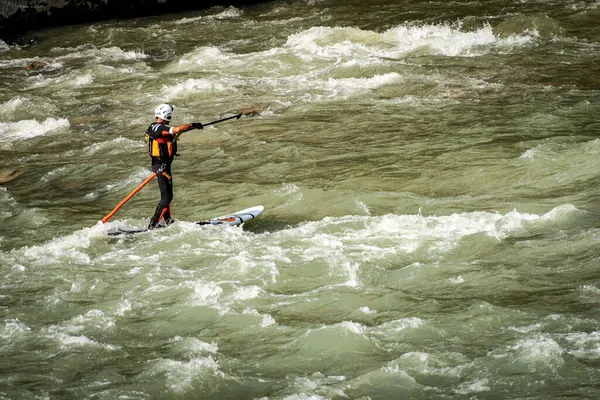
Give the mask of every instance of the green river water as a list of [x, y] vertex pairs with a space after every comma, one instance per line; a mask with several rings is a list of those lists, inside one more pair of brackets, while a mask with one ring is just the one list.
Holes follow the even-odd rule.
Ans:
[[[0, 399], [530, 399], [600, 398], [600, 195], [600, 121], [600, 4], [596, 1], [366, 1], [316, 0], [275, 2], [241, 8], [221, 8], [155, 17], [101, 22], [37, 31], [38, 41], [26, 46], [0, 45], [0, 393]], [[143, 137], [157, 103], [174, 104], [173, 124], [211, 121], [243, 111], [244, 117], [183, 134], [173, 168], [175, 224], [168, 228], [126, 237], [107, 236], [107, 230], [145, 227], [160, 197], [155, 181], [143, 189], [102, 227], [95, 225], [152, 172]], [[194, 222], [256, 205], [265, 205], [264, 214], [242, 227], [198, 226]]]

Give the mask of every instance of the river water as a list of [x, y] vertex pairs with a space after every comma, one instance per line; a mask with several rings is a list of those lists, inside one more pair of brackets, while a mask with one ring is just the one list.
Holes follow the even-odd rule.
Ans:
[[[40, 31], [36, 42], [23, 47], [0, 44], [0, 268], [0, 399], [410, 399], [600, 398], [600, 279], [599, 254], [600, 66], [600, 4], [596, 1], [451, 2], [314, 0], [276, 2], [244, 8], [219, 8], [158, 17], [92, 23]], [[242, 111], [243, 117], [183, 134], [174, 166], [174, 226], [128, 237], [107, 236], [109, 229], [146, 227], [159, 196], [155, 181], [143, 189], [102, 227], [95, 225], [151, 173], [143, 137], [156, 105], [165, 101], [175, 106], [173, 123], [208, 122]], [[261, 204], [265, 213], [242, 227], [206, 227], [192, 222]]]

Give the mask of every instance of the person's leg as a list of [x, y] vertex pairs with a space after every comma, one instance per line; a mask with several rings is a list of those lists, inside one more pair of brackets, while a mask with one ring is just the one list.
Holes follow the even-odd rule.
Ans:
[[[171, 203], [174, 196], [173, 193], [173, 181], [172, 177], [169, 171], [169, 176], [167, 188], [167, 194], [168, 204], [163, 214], [163, 218], [167, 226], [174, 222], [171, 215]], [[162, 199], [162, 194], [161, 197]]]
[[160, 220], [164, 218], [168, 226], [172, 222], [171, 213], [171, 202], [173, 198], [172, 180], [170, 174], [166, 175], [158, 171], [157, 178], [161, 195], [161, 199], [157, 206], [154, 214], [150, 221], [148, 228], [149, 229], [156, 227]]

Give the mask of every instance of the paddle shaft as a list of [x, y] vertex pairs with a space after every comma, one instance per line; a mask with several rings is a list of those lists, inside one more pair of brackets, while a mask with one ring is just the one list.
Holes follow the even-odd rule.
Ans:
[[[203, 127], [206, 126], [218, 123], [232, 119], [237, 118], [235, 119], [239, 119], [242, 115], [242, 113], [239, 113], [233, 116], [227, 117], [217, 120], [203, 124]], [[178, 139], [180, 135], [184, 133], [185, 132], [181, 132], [176, 135], [176, 139]]]
[[127, 202], [138, 192], [153, 179], [158, 175], [155, 171], [152, 175], [151, 175], [135, 189], [127, 196], [108, 214], [101, 220], [102, 223], [106, 223], [123, 205]]
[[241, 117], [242, 113], [240, 113], [233, 116], [228, 117], [224, 118], [214, 121], [203, 124], [203, 126], [206, 126], [218, 123], [235, 118], [238, 119]]

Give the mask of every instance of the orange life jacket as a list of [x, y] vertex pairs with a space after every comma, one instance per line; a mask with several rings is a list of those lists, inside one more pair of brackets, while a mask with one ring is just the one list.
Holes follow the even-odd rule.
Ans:
[[148, 148], [148, 152], [151, 157], [158, 157], [163, 161], [172, 160], [177, 151], [177, 142], [173, 141], [173, 137], [171, 135], [167, 136], [162, 136], [156, 138], [151, 134], [156, 123], [152, 123], [146, 132], [145, 137], [146, 143]]

